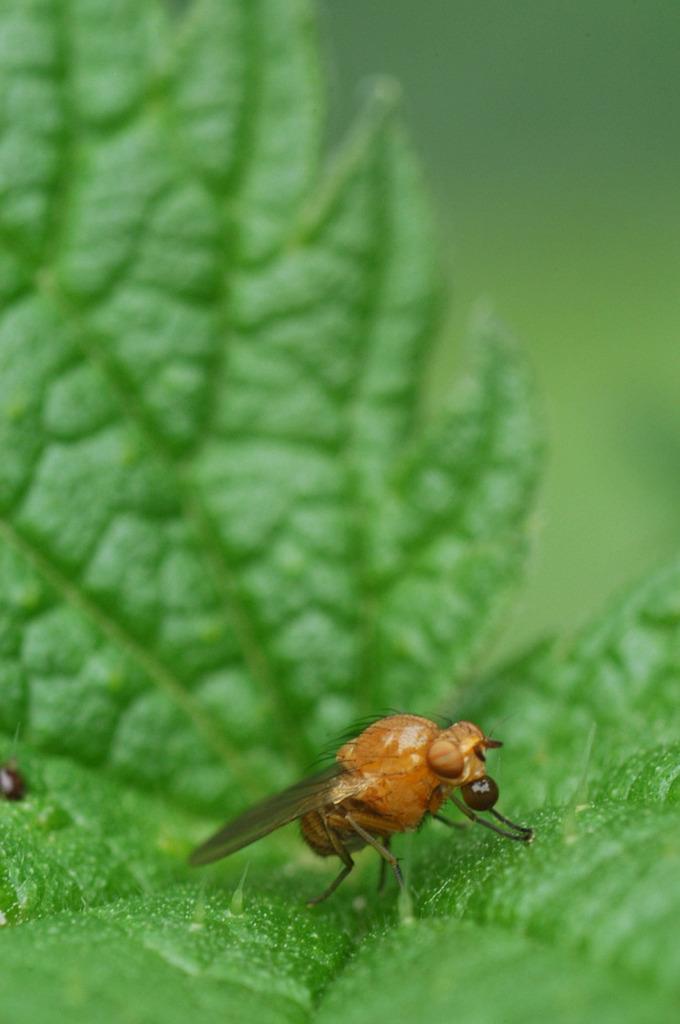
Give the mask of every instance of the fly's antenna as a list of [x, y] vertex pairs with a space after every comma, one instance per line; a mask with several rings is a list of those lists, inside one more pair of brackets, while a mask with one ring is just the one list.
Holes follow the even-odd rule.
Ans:
[[514, 718], [518, 716], [518, 712], [509, 713], [499, 720], [496, 720], [494, 724], [487, 734], [487, 738], [493, 738], [494, 734], [499, 727], [502, 730], [505, 723]]

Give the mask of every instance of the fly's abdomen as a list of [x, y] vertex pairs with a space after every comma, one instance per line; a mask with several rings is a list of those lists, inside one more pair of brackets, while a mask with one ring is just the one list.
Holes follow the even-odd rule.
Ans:
[[304, 840], [314, 852], [323, 857], [333, 855], [337, 852], [331, 841], [322, 817], [318, 811], [310, 811], [300, 819], [301, 832]]

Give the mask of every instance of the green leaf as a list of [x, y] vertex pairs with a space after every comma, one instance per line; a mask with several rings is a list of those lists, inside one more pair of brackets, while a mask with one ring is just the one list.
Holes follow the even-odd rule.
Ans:
[[[370, 945], [335, 986], [315, 1019], [322, 1024], [344, 1020], [352, 1023], [387, 1019], [396, 1024], [410, 1024], [424, 1013], [436, 1024], [455, 1019], [513, 1022], [541, 1019], [549, 1012], [551, 1021], [567, 1024], [590, 1018], [613, 1024], [623, 1020], [642, 1020], [649, 1013], [662, 1015], [671, 1011], [672, 1001], [655, 998], [644, 983], [597, 968], [581, 956], [550, 947], [492, 925], [483, 927], [455, 920], [418, 922], [394, 932], [388, 939]], [[418, 979], [418, 983], [404, 984], [404, 979]], [[621, 1016], [624, 1005], [628, 1016]]]
[[[31, 47], [11, 48], [4, 73], [21, 94], [54, 75], [54, 132], [44, 135], [42, 106], [22, 127], [53, 172], [38, 182], [26, 162], [18, 159], [2, 205], [9, 238], [17, 195], [39, 195], [41, 216], [16, 252], [28, 282], [5, 306], [0, 325], [2, 467], [0, 471], [1, 599], [6, 606], [4, 729], [30, 743], [182, 802], [223, 812], [307, 764], [328, 737], [365, 709], [415, 697], [413, 684], [393, 685], [405, 652], [396, 641], [406, 602], [422, 606], [422, 624], [405, 636], [411, 680], [417, 676], [423, 708], [438, 698], [481, 638], [503, 587], [515, 574], [502, 547], [521, 548], [535, 462], [523, 370], [515, 353], [491, 337], [482, 339], [476, 400], [424, 434], [419, 428], [418, 391], [433, 324], [432, 236], [417, 169], [394, 115], [394, 88], [380, 86], [343, 151], [310, 191], [318, 97], [307, 12], [275, 4], [196, 4], [178, 26], [167, 22], [160, 7], [78, 0], [67, 7], [45, 1], [6, 7], [6, 31], [41, 38], [40, 63]], [[472, 463], [479, 500], [475, 523], [462, 504], [448, 514], [431, 485], [447, 493], [466, 487]], [[428, 609], [443, 602], [452, 628], [443, 643], [443, 617], [427, 631]], [[393, 547], [388, 575], [380, 550], [383, 523]], [[430, 529], [432, 542], [413, 559], [412, 543]]]
[[[568, 648], [547, 642], [507, 667], [479, 673], [491, 638], [526, 561], [540, 450], [531, 380], [516, 343], [489, 313], [473, 319], [466, 373], [439, 415], [428, 414], [420, 398], [438, 321], [436, 244], [420, 173], [399, 121], [395, 85], [379, 82], [346, 142], [329, 162], [320, 151], [323, 107], [309, 7], [301, 0], [198, 0], [176, 17], [155, 0], [6, 0], [0, 15], [0, 471], [0, 758], [16, 757], [28, 784], [24, 801], [0, 801], [0, 913], [5, 1011], [11, 1020], [167, 1020], [227, 1016], [282, 1021], [428, 1017], [523, 1020], [550, 1011], [558, 1020], [668, 1018], [677, 1000], [677, 844], [680, 568], [673, 564], [643, 584]], [[501, 730], [507, 747], [501, 782], [504, 812], [531, 822], [538, 834], [531, 849], [483, 834], [445, 832], [434, 823], [413, 842], [398, 840], [408, 870], [411, 904], [374, 896], [374, 868], [347, 881], [331, 904], [307, 911], [302, 904], [327, 886], [333, 868], [284, 836], [256, 845], [196, 881], [184, 864], [187, 852], [217, 820], [292, 779], [352, 718], [396, 705], [428, 714], [455, 690], [456, 713]]]
[[97, 1020], [103, 1022], [162, 1020], [179, 1024], [189, 1019], [210, 1020], [226, 1013], [229, 1019], [295, 1022], [307, 1021], [313, 1000], [329, 975], [342, 965], [349, 942], [333, 925], [310, 922], [307, 914], [264, 898], [255, 912], [235, 916], [220, 897], [207, 896], [195, 888], [172, 887], [160, 896], [121, 901], [101, 909], [39, 921], [15, 930], [7, 947], [6, 969], [11, 982], [3, 997], [4, 1010], [12, 1020], [49, 1020], [60, 1014], [74, 1022]]
[[374, 526], [375, 578], [372, 595], [376, 608], [374, 645], [376, 654], [369, 670], [394, 703], [423, 711], [470, 665], [471, 658], [487, 638], [500, 604], [525, 563], [527, 540], [524, 529], [528, 494], [532, 492], [536, 472], [537, 452], [530, 383], [520, 355], [494, 319], [479, 316], [473, 331], [477, 360], [476, 373], [442, 423], [426, 432], [411, 455], [402, 462], [383, 507], [376, 513]]
[[[62, 758], [40, 756], [22, 745], [20, 767], [27, 789], [26, 799], [1, 806], [0, 856], [0, 905], [3, 923], [26, 920], [68, 910], [74, 912], [166, 886], [187, 872], [182, 864], [191, 836], [199, 835], [195, 820], [146, 796]], [[0, 754], [4, 761], [12, 748], [3, 742]]]
[[[680, 749], [677, 744], [680, 617], [678, 603], [680, 569], [677, 564], [661, 570], [621, 600], [578, 639], [566, 656], [544, 645], [479, 688], [467, 709], [484, 716], [509, 713], [503, 732], [513, 739], [508, 758], [512, 779], [503, 779], [503, 810], [515, 818], [518, 804], [537, 832], [529, 850], [480, 834], [461, 837], [433, 829], [408, 851], [413, 859], [411, 885], [417, 919], [370, 941], [321, 1001], [320, 1021], [412, 1020], [424, 998], [433, 1021], [446, 1020], [468, 1010], [481, 1020], [522, 1021], [550, 1010], [558, 1021], [578, 1021], [590, 1016], [613, 1021], [635, 1021], [648, 1015], [670, 1020], [677, 1002], [679, 956], [674, 938], [680, 909], [678, 819]], [[562, 802], [537, 811], [552, 780], [552, 797]]]
[[525, 806], [574, 800], [585, 804], [590, 799], [634, 799], [638, 802], [662, 802], [679, 798], [675, 783], [680, 719], [680, 603], [680, 561], [676, 560], [615, 601], [607, 614], [583, 631], [568, 650], [553, 645], [540, 646], [531, 656], [497, 673], [491, 685], [478, 687], [478, 693], [462, 703], [465, 714], [484, 715], [490, 721], [511, 723], [513, 736], [512, 772], [516, 779], [523, 775], [522, 800]]

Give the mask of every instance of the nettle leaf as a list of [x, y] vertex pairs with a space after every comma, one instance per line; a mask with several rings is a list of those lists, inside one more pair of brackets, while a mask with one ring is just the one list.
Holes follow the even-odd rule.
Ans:
[[[625, 976], [600, 969], [579, 955], [534, 941], [522, 935], [491, 925], [481, 927], [457, 920], [419, 921], [392, 933], [386, 940], [369, 943], [322, 1004], [317, 1020], [323, 1024], [339, 1021], [367, 1022], [385, 1018], [396, 1024], [408, 1024], [424, 1014], [436, 1024], [465, 1016], [484, 1021], [517, 1022], [544, 1018], [550, 1011], [550, 1019], [561, 1024], [570, 1024], [593, 1017], [608, 1024], [643, 1019], [647, 1013], [670, 1012], [670, 1000], [657, 1000], [645, 985]], [[405, 984], [405, 980], [418, 978], [418, 983]], [[627, 1016], [622, 1016], [622, 1006], [626, 1007]]]
[[418, 170], [394, 114], [394, 88], [381, 86], [329, 171], [319, 171], [319, 85], [305, 4], [196, 2], [176, 24], [155, 3], [54, 2], [16, 2], [2, 9], [6, 95], [17, 96], [20, 117], [9, 116], [4, 145], [3, 237], [24, 275], [5, 304], [1, 322], [0, 600], [4, 619], [2, 728], [40, 750], [56, 753], [191, 806], [222, 813], [298, 772], [352, 717], [397, 702], [427, 711], [449, 688], [456, 673], [479, 651], [502, 595], [518, 571], [536, 468], [536, 444], [526, 372], [516, 351], [490, 320], [477, 328], [478, 364], [457, 407], [434, 424], [420, 426], [419, 389], [434, 322], [433, 239]]
[[[38, 755], [22, 745], [18, 766], [26, 787], [25, 799], [0, 805], [0, 905], [3, 925], [67, 910], [79, 911], [126, 896], [136, 896], [169, 884], [189, 873], [182, 863], [191, 837], [198, 834], [196, 820], [176, 809], [171, 809], [148, 796], [65, 759]], [[3, 762], [8, 760], [13, 746], [3, 743], [0, 753]]]
[[680, 562], [676, 560], [618, 599], [607, 614], [584, 631], [566, 651], [552, 644], [541, 645], [531, 655], [496, 673], [494, 679], [483, 683], [461, 705], [465, 713], [500, 723], [506, 720], [513, 737], [512, 777], [523, 780], [517, 794], [525, 807], [572, 800], [584, 804], [592, 798], [654, 803], [678, 800], [680, 790], [675, 781], [680, 769], [677, 756], [680, 719]]
[[[17, 757], [29, 785], [24, 801], [0, 803], [0, 918], [3, 947], [3, 1005], [12, 1021], [52, 1019], [164, 1021], [229, 1014], [274, 1021], [415, 1016], [429, 999], [432, 1017], [448, 1020], [474, 1002], [476, 1020], [518, 1019], [549, 1009], [559, 1019], [639, 1019], [641, 1006], [663, 1018], [677, 996], [678, 962], [671, 930], [679, 906], [671, 879], [677, 871], [678, 566], [671, 566], [634, 592], [566, 652], [545, 644], [507, 667], [473, 677], [525, 561], [540, 450], [529, 377], [518, 347], [489, 313], [473, 319], [467, 373], [440, 414], [427, 416], [420, 396], [438, 319], [436, 247], [421, 175], [398, 120], [394, 85], [380, 83], [335, 159], [322, 153], [323, 106], [310, 8], [301, 0], [197, 0], [175, 15], [155, 0], [5, 0], [0, 18], [0, 758]], [[372, 870], [349, 881], [332, 905], [306, 911], [301, 902], [327, 885], [329, 866], [292, 844], [265, 842], [197, 881], [185, 866], [186, 853], [216, 819], [290, 780], [355, 717], [396, 706], [427, 713], [444, 704], [464, 677], [474, 681], [455, 711], [501, 729], [507, 744], [502, 807], [537, 826], [535, 846], [517, 849], [488, 836], [427, 830], [411, 845], [402, 840], [416, 922], [389, 896], [377, 902]]]
[[73, 1022], [97, 1020], [104, 1022], [161, 1020], [181, 1024], [189, 1019], [207, 1021], [228, 1014], [227, 1019], [296, 1022], [307, 1021], [315, 999], [329, 977], [341, 967], [349, 949], [349, 941], [335, 922], [311, 921], [308, 914], [272, 899], [263, 899], [256, 910], [235, 915], [221, 899], [192, 888], [174, 886], [157, 896], [143, 897], [78, 914], [55, 916], [46, 927], [39, 921], [15, 929], [7, 946], [6, 970], [11, 981], [3, 995], [3, 1008], [12, 1020], [47, 1020], [62, 1012]]
[[478, 833], [459, 837], [432, 825], [412, 849], [411, 887], [417, 920], [369, 941], [322, 1001], [320, 1020], [411, 1020], [422, 1002], [435, 1022], [473, 1009], [476, 1019], [519, 1021], [550, 1011], [558, 1021], [577, 1021], [593, 1014], [599, 1019], [632, 1022], [649, 1013], [661, 1019], [672, 1018], [679, 994], [680, 960], [675, 934], [680, 908], [678, 818], [680, 763], [677, 687], [680, 676], [680, 564], [663, 569], [617, 603], [562, 656], [545, 644], [481, 688], [465, 709], [488, 720], [495, 714], [508, 716], [502, 732], [511, 742], [501, 789], [504, 813], [530, 820], [537, 838], [529, 849]]

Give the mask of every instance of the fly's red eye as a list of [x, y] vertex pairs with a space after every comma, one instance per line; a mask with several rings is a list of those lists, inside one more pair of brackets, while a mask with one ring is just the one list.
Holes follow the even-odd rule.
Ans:
[[438, 739], [430, 746], [427, 756], [429, 764], [433, 771], [442, 778], [455, 779], [462, 774], [465, 763], [463, 755], [456, 744], [446, 739]]
[[488, 776], [483, 777], [465, 785], [461, 789], [464, 801], [471, 809], [482, 811], [491, 809], [496, 803], [498, 799], [499, 793], [498, 787], [494, 780]]

